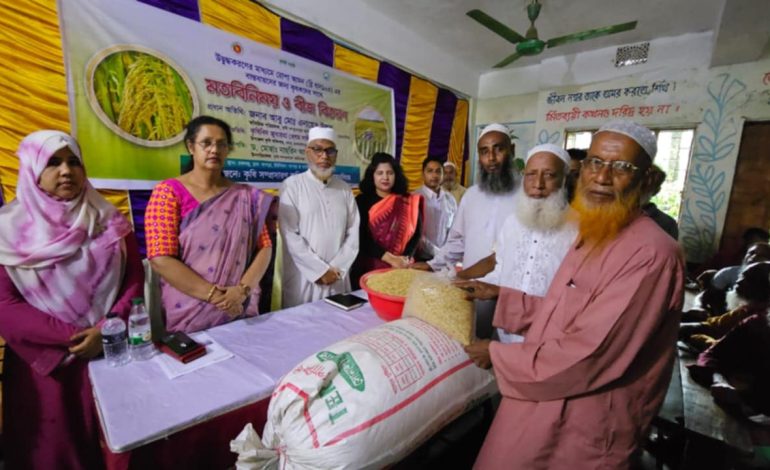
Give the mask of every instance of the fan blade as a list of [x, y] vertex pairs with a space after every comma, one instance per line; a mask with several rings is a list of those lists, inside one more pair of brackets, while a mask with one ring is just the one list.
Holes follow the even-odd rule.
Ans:
[[594, 29], [572, 34], [551, 39], [546, 42], [548, 48], [554, 47], [573, 42], [581, 41], [608, 35], [635, 29], [638, 21], [634, 21], [625, 23]]
[[521, 57], [520, 53], [517, 52], [507, 57], [503, 60], [497, 64], [494, 65], [493, 68], [501, 68], [506, 66]]
[[478, 9], [467, 11], [466, 15], [472, 18], [484, 26], [502, 37], [511, 43], [515, 44], [524, 40], [525, 38], [510, 28]]

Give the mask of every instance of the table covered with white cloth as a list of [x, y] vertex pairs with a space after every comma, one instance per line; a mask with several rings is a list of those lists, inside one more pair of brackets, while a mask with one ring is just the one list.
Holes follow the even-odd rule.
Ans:
[[[202, 450], [189, 448], [198, 444], [212, 446], [216, 444], [206, 435], [205, 424], [229, 413], [230, 428], [247, 424], [233, 421], [234, 411], [261, 403], [263, 412], [274, 388], [281, 377], [307, 356], [336, 342], [384, 323], [376, 315], [369, 304], [347, 312], [320, 301], [222, 325], [205, 331], [211, 339], [233, 354], [230, 358], [172, 379], [168, 378], [156, 360], [133, 362], [118, 368], [110, 368], [103, 359], [90, 362], [90, 376], [105, 442], [110, 451], [106, 453], [107, 466], [113, 468], [135, 467], [141, 464], [141, 459], [129, 454], [154, 446], [153, 454], [162, 449], [165, 456], [143, 456], [157, 464], [164, 461], [175, 466], [184, 463], [184, 456]], [[175, 436], [192, 427], [197, 428], [190, 438], [176, 446], [171, 444]], [[219, 430], [212, 430], [223, 443], [236, 436], [219, 436]], [[230, 452], [225, 448], [218, 452]], [[169, 450], [162, 447], [177, 447]]]

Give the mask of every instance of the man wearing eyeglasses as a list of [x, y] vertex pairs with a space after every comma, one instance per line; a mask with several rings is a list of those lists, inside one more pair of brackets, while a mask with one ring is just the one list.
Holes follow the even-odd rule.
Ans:
[[[650, 186], [650, 168], [657, 149], [655, 135], [648, 129], [630, 121], [614, 121], [604, 125], [594, 134], [587, 158], [583, 162], [572, 206], [579, 232], [544, 297], [532, 296], [515, 289], [500, 288], [494, 324], [510, 332], [526, 333], [523, 343], [504, 344], [496, 341], [479, 341], [465, 348], [471, 359], [481, 367], [493, 366], [503, 399], [476, 462], [476, 468], [628, 468], [665, 396], [672, 369], [680, 313], [683, 301], [684, 265], [678, 245], [655, 222], [641, 213], [641, 199]], [[496, 296], [499, 290], [476, 281], [457, 283], [482, 299]]]
[[350, 290], [349, 270], [358, 252], [359, 215], [352, 192], [347, 184], [333, 175], [337, 157], [336, 134], [331, 127], [315, 127], [310, 129], [305, 152], [308, 164], [308, 171], [287, 178], [281, 186], [278, 218], [283, 244], [282, 304], [285, 308], [317, 300], [336, 293], [346, 292]]

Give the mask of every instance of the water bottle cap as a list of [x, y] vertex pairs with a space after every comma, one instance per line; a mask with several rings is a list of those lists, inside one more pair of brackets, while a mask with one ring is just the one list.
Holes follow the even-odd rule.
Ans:
[[106, 314], [106, 318], [109, 319], [118, 317], [118, 313], [116, 312], [110, 312]]
[[132, 305], [137, 305], [142, 304], [144, 303], [144, 299], [141, 297], [136, 297], [132, 299]]

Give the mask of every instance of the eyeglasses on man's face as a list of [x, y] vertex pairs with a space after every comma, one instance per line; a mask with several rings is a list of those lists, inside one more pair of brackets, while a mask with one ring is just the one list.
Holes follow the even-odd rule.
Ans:
[[205, 152], [215, 147], [218, 151], [226, 151], [230, 149], [230, 144], [226, 141], [215, 141], [205, 140], [194, 143], [200, 146]]
[[640, 168], [630, 162], [622, 160], [606, 161], [596, 157], [592, 157], [582, 160], [582, 167], [593, 173], [600, 173], [605, 166], [609, 167], [613, 175], [622, 176], [628, 176], [639, 170]]
[[325, 148], [317, 146], [310, 146], [308, 147], [315, 155], [320, 157], [322, 154], [326, 154], [327, 157], [332, 158], [336, 157], [339, 151], [335, 147], [331, 147]]

